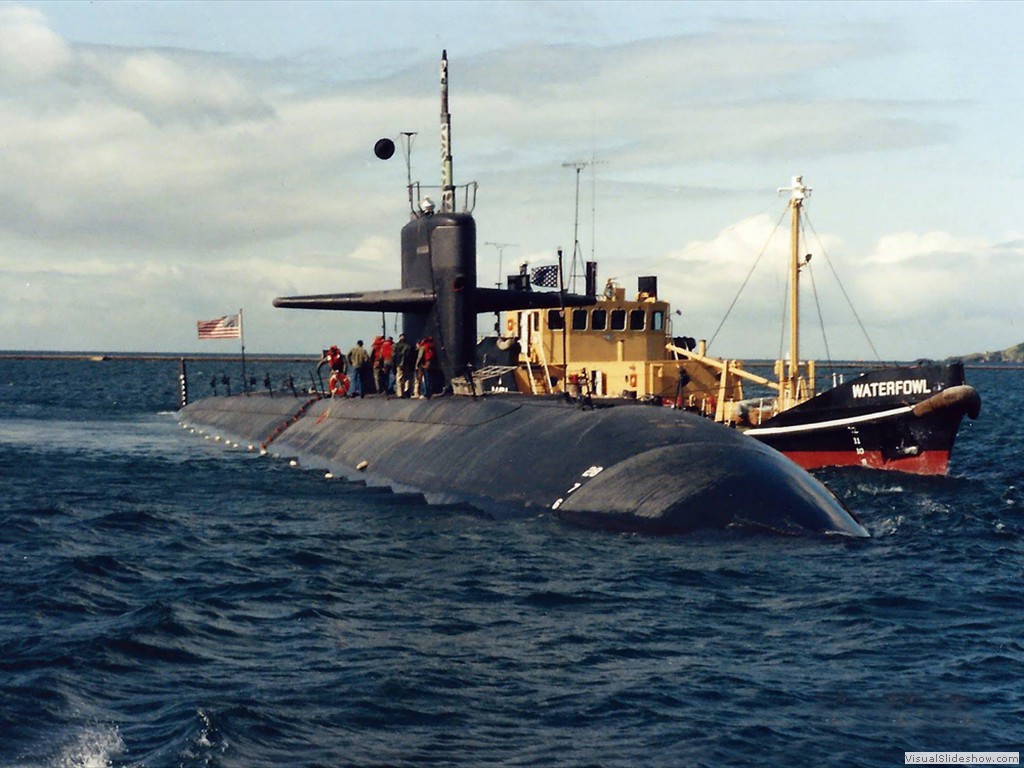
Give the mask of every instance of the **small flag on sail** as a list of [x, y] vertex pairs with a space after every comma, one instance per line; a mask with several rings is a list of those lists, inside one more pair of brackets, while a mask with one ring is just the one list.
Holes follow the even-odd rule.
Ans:
[[534, 286], [558, 288], [558, 265], [547, 265], [545, 266], [534, 267], [531, 271], [531, 282]]
[[210, 339], [232, 339], [241, 337], [241, 322], [239, 313], [205, 321], [197, 321], [198, 335], [199, 340]]

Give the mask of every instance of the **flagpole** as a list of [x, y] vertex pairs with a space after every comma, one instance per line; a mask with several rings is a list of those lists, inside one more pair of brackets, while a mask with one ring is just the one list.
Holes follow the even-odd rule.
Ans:
[[241, 358], [243, 382], [243, 390], [247, 396], [248, 394], [248, 380], [246, 368], [245, 355], [244, 332], [243, 312], [241, 308], [239, 310], [239, 331], [241, 343]]
[[557, 251], [558, 259], [558, 274], [560, 301], [562, 316], [562, 351], [563, 355], [562, 360], [563, 365], [562, 388], [563, 393], [567, 391], [566, 380], [569, 362], [567, 358], [567, 327], [569, 320], [567, 316], [565, 300], [566, 295], [563, 268], [563, 253], [560, 247]]

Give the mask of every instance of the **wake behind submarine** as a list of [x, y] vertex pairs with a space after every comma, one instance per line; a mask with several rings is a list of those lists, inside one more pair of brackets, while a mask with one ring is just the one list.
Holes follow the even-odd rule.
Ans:
[[[475, 366], [477, 314], [509, 310], [593, 305], [595, 280], [588, 280], [587, 293], [535, 292], [510, 279], [510, 289], [477, 286], [475, 221], [470, 210], [476, 184], [460, 187], [466, 202], [461, 213], [454, 210], [459, 190], [453, 185], [447, 88], [447, 55], [441, 54], [442, 185], [439, 211], [426, 200], [414, 202], [423, 187], [409, 183], [411, 218], [401, 231], [401, 289], [369, 292], [275, 298], [276, 307], [402, 313], [403, 335], [412, 340], [433, 336], [445, 394], [430, 399], [294, 397], [252, 393], [199, 400], [178, 411], [183, 425], [263, 446], [270, 454], [297, 457], [301, 463], [399, 490], [422, 493], [430, 503], [465, 503], [492, 514], [548, 512], [573, 523], [627, 532], [677, 534], [705, 528], [748, 527], [787, 533], [816, 533], [863, 537], [869, 534], [829, 490], [779, 452], [692, 413], [623, 400], [595, 407], [558, 397], [481, 393], [480, 377], [487, 372]], [[393, 155], [394, 143], [381, 139], [375, 150], [384, 159]]]

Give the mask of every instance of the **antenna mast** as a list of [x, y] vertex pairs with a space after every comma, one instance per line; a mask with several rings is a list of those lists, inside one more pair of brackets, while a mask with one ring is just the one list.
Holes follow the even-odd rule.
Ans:
[[582, 262], [582, 257], [580, 254], [580, 246], [578, 234], [579, 215], [580, 179], [581, 171], [592, 163], [586, 161], [563, 162], [562, 167], [573, 168], [576, 173], [575, 198], [574, 235], [574, 245], [571, 266], [570, 290], [575, 293], [576, 267], [578, 257]]
[[448, 64], [446, 50], [443, 50], [441, 62], [440, 76], [441, 82], [441, 156], [442, 166], [442, 192], [441, 211], [450, 213], [455, 211], [451, 145], [451, 119], [448, 103]]
[[[574, 228], [574, 247], [571, 268], [570, 291], [575, 293], [575, 285], [577, 274], [577, 259], [582, 269], [583, 259], [578, 236], [580, 189], [580, 176], [583, 169], [604, 163], [601, 161], [597, 161], [592, 158], [588, 160], [571, 161], [562, 163], [562, 167], [573, 168], [576, 172], [575, 205]], [[595, 205], [592, 198], [592, 218], [594, 218], [594, 211]], [[594, 251], [594, 245], [592, 241], [592, 259]]]
[[502, 288], [502, 268], [503, 252], [506, 247], [518, 247], [518, 244], [512, 243], [485, 242], [484, 245], [495, 247], [498, 251], [499, 258], [498, 263], [498, 278], [497, 287]]
[[411, 176], [411, 155], [413, 139], [417, 135], [416, 132], [404, 131], [399, 135], [402, 137], [402, 146], [407, 168], [407, 183], [408, 199], [410, 206], [410, 210], [414, 217], [416, 212], [416, 206], [414, 198], [412, 181]]

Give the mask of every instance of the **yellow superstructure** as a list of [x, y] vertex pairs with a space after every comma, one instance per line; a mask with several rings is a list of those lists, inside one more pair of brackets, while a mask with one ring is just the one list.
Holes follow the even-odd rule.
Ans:
[[719, 404], [739, 399], [741, 392], [735, 382], [722, 389], [720, 377], [705, 365], [668, 350], [667, 346], [672, 342], [669, 304], [659, 299], [654, 291], [639, 292], [634, 299], [626, 299], [624, 288], [609, 282], [602, 297], [592, 307], [580, 308], [525, 310], [505, 313], [502, 335], [519, 345], [518, 366], [514, 373], [519, 392], [535, 394], [565, 392], [574, 396], [645, 398], [657, 398], [714, 415]]

